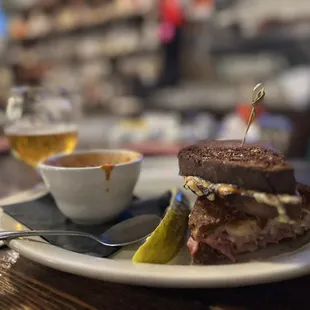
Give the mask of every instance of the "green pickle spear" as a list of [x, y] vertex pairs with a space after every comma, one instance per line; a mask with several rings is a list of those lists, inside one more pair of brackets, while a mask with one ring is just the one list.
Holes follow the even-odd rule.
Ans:
[[154, 231], [139, 248], [136, 252], [132, 260], [135, 263], [142, 263], [165, 264], [169, 263], [179, 252], [182, 247], [183, 247], [188, 227], [188, 217], [190, 213], [189, 202], [184, 193], [179, 189], [174, 189], [172, 192], [172, 196], [170, 200], [170, 204], [162, 221]]

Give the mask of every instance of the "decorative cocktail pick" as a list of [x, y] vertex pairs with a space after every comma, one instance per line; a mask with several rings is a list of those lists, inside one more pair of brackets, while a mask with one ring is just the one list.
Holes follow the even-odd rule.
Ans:
[[259, 101], [260, 101], [264, 98], [265, 94], [265, 89], [263, 84], [261, 83], [260, 83], [256, 85], [253, 90], [252, 103], [252, 109], [248, 122], [247, 126], [241, 146], [243, 146], [245, 142], [248, 131], [254, 119], [255, 115], [255, 109]]

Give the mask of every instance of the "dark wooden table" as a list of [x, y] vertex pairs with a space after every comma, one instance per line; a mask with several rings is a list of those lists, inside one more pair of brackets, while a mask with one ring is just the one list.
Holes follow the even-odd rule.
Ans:
[[[197, 310], [202, 309], [210, 309], [214, 310], [223, 309], [255, 309], [262, 310], [269, 309], [273, 310], [280, 309], [310, 309], [310, 276], [274, 284], [232, 289], [160, 289], [122, 285], [89, 279], [61, 272], [39, 265], [19, 256], [19, 254], [7, 248], [2, 248], [0, 252], [0, 310], [9, 310], [26, 309], [30, 310], [102, 309], [146, 309], [159, 309], [163, 310], [176, 309], [180, 310], [185, 309]], [[13, 159], [8, 156], [1, 156], [0, 161], [0, 195], [4, 196], [20, 190], [28, 189], [37, 182], [37, 175], [32, 169]], [[310, 180], [310, 169], [308, 165], [303, 163], [296, 163], [298, 178], [305, 181]]]

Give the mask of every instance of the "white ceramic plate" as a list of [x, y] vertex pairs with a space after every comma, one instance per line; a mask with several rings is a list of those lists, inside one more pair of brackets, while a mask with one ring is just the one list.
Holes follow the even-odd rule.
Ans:
[[[186, 249], [182, 250], [178, 257], [168, 265], [132, 264], [130, 260], [136, 247], [128, 247], [123, 249], [112, 258], [104, 259], [75, 253], [51, 245], [40, 238], [34, 238], [30, 240], [12, 240], [8, 245], [22, 255], [36, 262], [59, 270], [97, 279], [121, 283], [163, 287], [185, 287], [189, 288], [200, 287], [227, 287], [249, 285], [271, 282], [302, 276], [310, 272], [310, 253], [309, 236], [306, 236], [295, 245], [290, 242], [275, 248], [269, 248], [260, 252], [260, 260], [252, 260], [244, 263], [210, 266], [188, 266], [188, 257]], [[182, 186], [182, 179], [178, 177], [177, 162], [173, 159], [162, 159], [158, 160], [146, 160], [145, 165], [147, 169], [143, 170], [140, 181], [135, 192], [142, 197], [146, 197], [155, 194], [159, 194], [174, 186]], [[5, 214], [0, 212], [0, 220], [1, 230], [27, 229]], [[29, 191], [23, 194], [19, 194], [20, 201], [36, 198], [41, 194], [34, 190], [33, 196]], [[11, 201], [17, 202], [17, 197], [12, 197]], [[10, 204], [10, 199], [6, 198], [5, 203]], [[0, 201], [1, 206], [4, 203]]]

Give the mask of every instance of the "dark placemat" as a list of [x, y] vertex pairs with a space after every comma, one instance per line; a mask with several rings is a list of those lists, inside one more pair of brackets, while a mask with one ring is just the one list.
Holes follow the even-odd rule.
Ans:
[[[112, 222], [100, 225], [84, 226], [75, 224], [65, 217], [58, 209], [52, 196], [49, 194], [33, 201], [15, 204], [3, 207], [3, 211], [30, 229], [35, 230], [70, 230], [86, 232], [97, 236], [101, 234], [114, 224], [135, 216], [145, 214], [155, 214], [162, 217], [169, 204], [172, 192], [168, 191], [163, 195], [145, 200], [141, 200], [135, 197], [129, 207], [117, 219]], [[48, 236], [43, 238], [52, 244], [71, 251], [99, 257], [107, 257], [119, 250], [121, 248], [113, 247], [108, 247], [101, 245], [95, 241], [82, 237], [60, 236]]]

